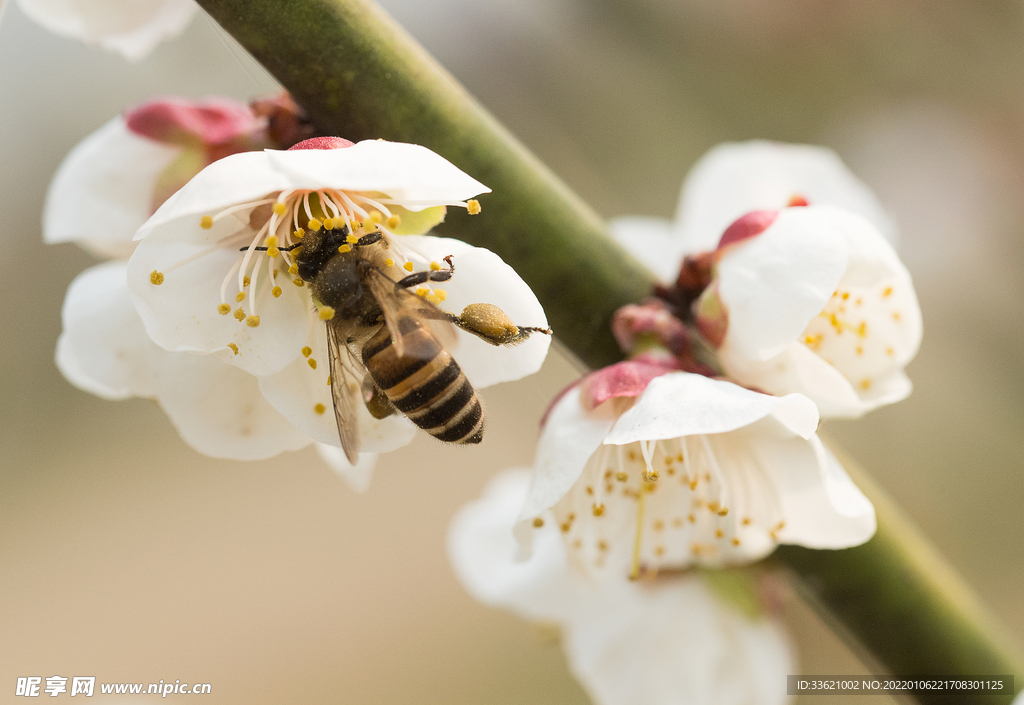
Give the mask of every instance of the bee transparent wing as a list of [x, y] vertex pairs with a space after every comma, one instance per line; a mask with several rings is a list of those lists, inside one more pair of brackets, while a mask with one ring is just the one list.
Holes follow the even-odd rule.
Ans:
[[343, 322], [331, 319], [326, 324], [329, 356], [331, 388], [336, 422], [342, 447], [349, 462], [354, 465], [358, 462], [359, 447], [358, 404], [362, 403], [361, 394], [363, 373], [362, 366], [355, 358], [347, 344], [347, 329]]
[[416, 351], [406, 347], [400, 328], [400, 321], [404, 318], [411, 318], [417, 320], [428, 320], [432, 322], [431, 329], [442, 336], [454, 340], [454, 326], [448, 322], [451, 315], [443, 311], [429, 302], [405, 289], [396, 286], [395, 282], [378, 270], [372, 268], [366, 277], [366, 281], [383, 314], [397, 357], [419, 357]]

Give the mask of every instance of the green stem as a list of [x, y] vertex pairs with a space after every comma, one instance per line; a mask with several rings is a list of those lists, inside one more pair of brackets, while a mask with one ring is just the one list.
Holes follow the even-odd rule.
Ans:
[[[609, 239], [600, 218], [518, 142], [382, 10], [367, 0], [201, 0], [199, 4], [244, 46], [295, 96], [322, 132], [352, 139], [381, 138], [424, 144], [495, 190], [480, 200], [485, 211], [479, 217], [453, 212], [444, 226], [444, 233], [495, 250], [525, 278], [544, 306], [557, 336], [590, 366], [602, 366], [621, 359], [607, 323], [617, 307], [647, 297], [655, 278]], [[803, 578], [820, 600], [894, 675], [1024, 675], [1022, 661], [1012, 654], [968, 589], [902, 515], [900, 509], [873, 489], [869, 491], [879, 518], [879, 534], [863, 547], [841, 551], [813, 551], [792, 547], [780, 549], [777, 557]], [[865, 477], [856, 477], [860, 487], [871, 486]], [[959, 702], [973, 702], [969, 692]]]

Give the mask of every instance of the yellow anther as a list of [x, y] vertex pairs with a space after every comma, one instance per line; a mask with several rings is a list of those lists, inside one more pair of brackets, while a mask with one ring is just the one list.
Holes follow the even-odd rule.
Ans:
[[319, 319], [324, 321], [331, 320], [335, 315], [335, 308], [328, 306], [324, 306], [319, 309], [318, 314]]
[[369, 215], [369, 221], [374, 224], [382, 223], [383, 219], [383, 215], [377, 210], [372, 210]]
[[605, 505], [602, 503], [594, 503], [592, 510], [594, 516], [598, 517], [602, 516], [605, 510]]
[[810, 335], [806, 335], [804, 341], [806, 345], [812, 345], [815, 341], [815, 337]]
[[847, 300], [848, 299], [850, 295], [849, 292], [844, 292], [841, 296], [841, 297], [843, 300]]
[[240, 302], [244, 300], [246, 296], [245, 292], [239, 292], [237, 293], [235, 298], [236, 302]]
[[303, 287], [304, 285], [304, 281], [300, 278], [295, 278], [292, 283], [298, 287]]
[[862, 338], [866, 337], [867, 331], [867, 325], [865, 321], [862, 321], [858, 327], [857, 332], [858, 336]]
[[364, 224], [362, 224], [357, 221], [353, 219], [351, 222], [351, 228], [353, 232], [358, 230], [362, 228]]
[[285, 204], [281, 202], [276, 202], [273, 206], [273, 212], [279, 216], [283, 216], [287, 211]]
[[752, 523], [752, 519], [749, 517], [744, 517], [741, 522], [743, 526], [748, 526]]
[[857, 355], [862, 355], [864, 354], [864, 350], [862, 346], [858, 345], [855, 349]]
[[280, 286], [274, 286], [271, 291], [273, 297], [276, 298], [280, 297], [282, 293], [282, 290]]
[[292, 237], [297, 240], [302, 240], [305, 234], [304, 229], [300, 228], [292, 232]]
[[164, 274], [156, 270], [151, 273], [150, 278], [151, 284], [156, 285], [161, 285], [164, 281]]
[[227, 347], [232, 350], [234, 355], [238, 355], [239, 354], [239, 350], [237, 345], [233, 343], [228, 343]]
[[655, 531], [662, 531], [664, 528], [664, 522], [660, 519], [653, 522], [653, 527]]
[[718, 513], [718, 515], [723, 517], [728, 515], [729, 511], [730, 510], [726, 507], [722, 507], [717, 513]]
[[293, 264], [290, 265], [288, 269], [288, 273], [294, 275], [298, 273], [298, 269], [297, 265], [293, 263]]
[[352, 248], [350, 244], [343, 244], [338, 247], [338, 252], [343, 254], [349, 252], [353, 249]]
[[267, 256], [273, 259], [280, 255], [280, 250], [276, 247], [271, 247], [273, 248], [268, 248], [267, 252]]
[[432, 292], [424, 297], [426, 301], [436, 306], [440, 305], [441, 300]]
[[895, 350], [892, 346], [886, 348], [886, 354], [891, 356], [894, 355]]
[[311, 355], [312, 351], [311, 347], [307, 346], [304, 346], [301, 350], [302, 355], [307, 358]]
[[607, 551], [608, 549], [608, 545], [607, 541], [603, 540], [599, 540], [601, 541], [598, 541], [597, 546], [600, 551]]
[[317, 367], [317, 363], [315, 359], [313, 358], [309, 358], [308, 357], [307, 362], [310, 367], [315, 370]]
[[739, 538], [735, 537], [731, 539], [731, 544], [734, 546], [739, 546], [741, 542]]
[[627, 473], [623, 472], [619, 472], [615, 474], [615, 479], [620, 482], [625, 482], [629, 479]]
[[328, 217], [322, 221], [323, 226], [325, 230], [333, 230], [335, 227], [335, 219]]
[[882, 298], [887, 297], [891, 295], [893, 290], [894, 289], [890, 286], [885, 289], [882, 294]]
[[893, 320], [898, 321], [900, 320], [900, 313], [898, 312], [893, 312], [892, 316]]
[[385, 262], [385, 266], [389, 267], [394, 266], [394, 260], [390, 258], [386, 258]]
[[270, 235], [265, 238], [264, 244], [268, 248], [277, 247], [279, 243], [279, 238], [275, 235]]
[[653, 469], [645, 472], [644, 479], [649, 482], [657, 480], [660, 476], [659, 470], [651, 468]]
[[696, 523], [696, 518], [694, 514], [690, 513], [687, 518], [690, 523]]
[[447, 297], [446, 291], [442, 289], [434, 289], [434, 293], [441, 302], [445, 301]]
[[467, 210], [470, 215], [475, 215], [481, 213], [481, 207], [479, 203], [476, 199], [472, 199], [467, 202]]
[[258, 327], [260, 323], [260, 317], [257, 315], [251, 315], [246, 318], [246, 325], [253, 328]]
[[317, 403], [314, 407], [315, 414], [321, 415], [325, 413], [326, 409], [325, 405], [321, 403]]
[[346, 242], [350, 244], [354, 244], [358, 242], [359, 238], [353, 234], [350, 233], [350, 234], [346, 236]]
[[404, 264], [403, 267], [406, 271], [412, 272], [414, 268], [413, 262], [409, 261]]
[[717, 538], [721, 538], [725, 535], [723, 530], [719, 528], [720, 529], [716, 529], [715, 534]]
[[655, 555], [660, 556], [664, 555], [666, 548], [660, 545], [655, 547]]
[[233, 317], [240, 322], [246, 319], [246, 315], [244, 311], [241, 307], [234, 311]]
[[222, 315], [227, 315], [231, 310], [230, 304], [223, 303], [218, 306], [218, 312]]
[[396, 213], [387, 218], [386, 224], [388, 229], [394, 230], [400, 226], [401, 222], [401, 218]]
[[243, 286], [248, 286], [252, 283], [250, 277], [246, 276], [243, 279]]
[[322, 227], [322, 223], [318, 218], [313, 218], [309, 220], [308, 225], [309, 229], [314, 232], [318, 232]]
[[571, 529], [571, 524], [567, 522], [560, 524], [560, 528], [563, 533], [568, 533]]
[[200, 225], [204, 229], [208, 229], [212, 228], [214, 222], [212, 217], [208, 215], [201, 216]]
[[862, 390], [866, 390], [870, 389], [872, 383], [870, 379], [865, 378], [860, 381], [859, 385]]
[[430, 270], [434, 271], [438, 271], [441, 269], [441, 265], [437, 262], [433, 260], [430, 264]]
[[427, 287], [421, 286], [416, 289], [415, 294], [421, 297], [425, 297], [430, 291]]
[[544, 526], [544, 522], [543, 518], [539, 517], [536, 517], [533, 521], [532, 523], [535, 528], [540, 528]]

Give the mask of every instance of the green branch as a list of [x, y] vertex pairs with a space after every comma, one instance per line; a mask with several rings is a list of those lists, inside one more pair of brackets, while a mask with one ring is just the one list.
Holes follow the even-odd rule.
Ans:
[[[444, 226], [444, 233], [496, 251], [522, 275], [537, 294], [559, 339], [591, 366], [603, 366], [621, 358], [607, 324], [617, 307], [646, 298], [654, 282], [653, 276], [610, 240], [599, 217], [517, 141], [380, 8], [364, 0], [198, 0], [211, 16], [239, 41], [305, 106], [319, 130], [351, 139], [380, 138], [424, 144], [495, 190], [481, 199], [483, 214], [473, 217], [453, 212]], [[776, 556], [804, 579], [818, 600], [895, 675], [1016, 675], [1024, 678], [1022, 663], [1003, 642], [967, 588], [901, 514], [900, 510], [877, 492], [869, 491], [879, 517], [879, 534], [865, 546], [843, 551], [813, 551], [792, 547], [781, 548]], [[870, 485], [864, 477], [856, 477], [861, 488]], [[974, 702], [970, 693], [959, 702]], [[993, 702], [987, 694], [977, 702]]]

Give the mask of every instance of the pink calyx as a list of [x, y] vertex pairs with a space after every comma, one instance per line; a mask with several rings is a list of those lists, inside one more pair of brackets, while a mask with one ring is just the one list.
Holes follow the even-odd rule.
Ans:
[[290, 147], [288, 151], [295, 150], [325, 150], [345, 148], [353, 146], [354, 142], [338, 137], [328, 136], [326, 137], [316, 137], [304, 140]]

